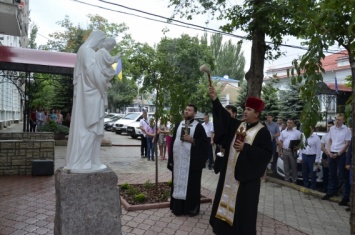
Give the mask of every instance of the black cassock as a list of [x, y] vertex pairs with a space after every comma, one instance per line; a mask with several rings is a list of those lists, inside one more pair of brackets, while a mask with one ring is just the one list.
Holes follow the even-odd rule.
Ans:
[[[270, 133], [266, 127], [261, 128], [256, 135], [252, 145], [244, 143], [243, 151], [240, 152], [236, 165], [234, 174], [236, 180], [240, 182], [237, 197], [233, 226], [215, 217], [222, 193], [225, 179], [229, 153], [230, 148], [237, 129], [242, 122], [231, 117], [229, 113], [225, 109], [217, 98], [213, 103], [214, 140], [216, 144], [222, 145], [225, 150], [224, 157], [216, 157], [214, 168], [215, 173], [220, 175], [216, 191], [211, 214], [210, 221], [214, 233], [220, 235], [251, 235], [256, 234], [256, 223], [260, 189], [260, 181], [272, 156], [272, 146]], [[257, 124], [258, 123], [254, 123], [247, 126], [247, 130]]]
[[[172, 197], [173, 193], [173, 188], [172, 186], [170, 201], [170, 210], [176, 215], [188, 215], [193, 216], [198, 214], [200, 210], [200, 198], [201, 182], [202, 170], [205, 166], [208, 156], [207, 152], [209, 143], [204, 129], [201, 124], [197, 124], [193, 137], [195, 142], [191, 147], [190, 158], [190, 164], [189, 173], [186, 196], [186, 200], [176, 199]], [[180, 123], [175, 125], [175, 127], [172, 142], [168, 157], [168, 169], [172, 171], [172, 183], [174, 183], [174, 175], [173, 168], [174, 164], [173, 157], [173, 152], [174, 144], [176, 137], [176, 133]]]

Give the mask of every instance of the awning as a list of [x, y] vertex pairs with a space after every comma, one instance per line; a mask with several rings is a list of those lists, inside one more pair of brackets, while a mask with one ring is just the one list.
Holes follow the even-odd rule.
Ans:
[[76, 60], [76, 54], [72, 53], [56, 52], [23, 48], [15, 47], [0, 46], [0, 70], [20, 71], [25, 72], [50, 73], [49, 74], [73, 75], [74, 68]]

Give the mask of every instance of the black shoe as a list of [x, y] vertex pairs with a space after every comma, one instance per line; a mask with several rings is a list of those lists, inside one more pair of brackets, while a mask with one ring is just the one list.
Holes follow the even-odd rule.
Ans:
[[322, 199], [323, 200], [328, 200], [332, 197], [334, 196], [330, 194], [327, 194], [323, 196]]
[[210, 170], [212, 170], [212, 167], [210, 166], [207, 168]]
[[351, 210], [350, 207], [347, 207], [345, 210], [348, 212], [352, 211]]
[[338, 205], [343, 206], [347, 206], [347, 205], [349, 201], [349, 200], [342, 199], [338, 204]]
[[147, 160], [150, 161], [149, 157]]

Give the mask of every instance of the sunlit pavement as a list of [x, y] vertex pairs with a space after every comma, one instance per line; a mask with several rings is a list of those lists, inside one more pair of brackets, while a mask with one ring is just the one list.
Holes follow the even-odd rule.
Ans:
[[[266, 183], [262, 183], [261, 189], [257, 227], [258, 234], [327, 234], [331, 235], [340, 234], [350, 234], [349, 218], [350, 214], [342, 207], [333, 202], [320, 200], [319, 197], [302, 192], [301, 186], [290, 185], [269, 179]], [[17, 234], [53, 234], [55, 207], [54, 177], [11, 176], [7, 177], [2, 176], [0, 180], [0, 235]], [[208, 223], [211, 210], [211, 203], [201, 204], [201, 210], [199, 215], [194, 217], [177, 217], [172, 214], [169, 209], [155, 209], [127, 212], [122, 208], [122, 230], [125, 235], [134, 234], [172, 234], [177, 235], [190, 234], [213, 234], [212, 230]], [[105, 132], [106, 138], [110, 138], [113, 144], [122, 145], [118, 147], [101, 147], [101, 161], [110, 167], [117, 175], [120, 183], [126, 182], [131, 183], [143, 183], [148, 180], [155, 182], [155, 162], [140, 158], [139, 140], [134, 140], [127, 136], [120, 135], [110, 132]], [[206, 196], [213, 197], [218, 178], [212, 171], [205, 169], [203, 173], [202, 184], [202, 193]], [[158, 160], [158, 174], [160, 182], [171, 180], [171, 174], [166, 168], [166, 161]], [[55, 150], [55, 168], [64, 166], [66, 147], [58, 146]], [[21, 131], [21, 123], [3, 131]], [[122, 147], [125, 145], [138, 145], [134, 147]]]

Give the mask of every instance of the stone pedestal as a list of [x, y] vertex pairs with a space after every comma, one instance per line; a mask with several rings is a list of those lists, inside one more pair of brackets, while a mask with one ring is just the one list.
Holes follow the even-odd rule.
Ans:
[[59, 235], [85, 235], [110, 234], [121, 235], [121, 212], [119, 192], [117, 185], [118, 178], [114, 172], [109, 168], [103, 171], [95, 173], [85, 173], [77, 174], [64, 172], [63, 168], [59, 168], [55, 174], [56, 208], [54, 234]]

